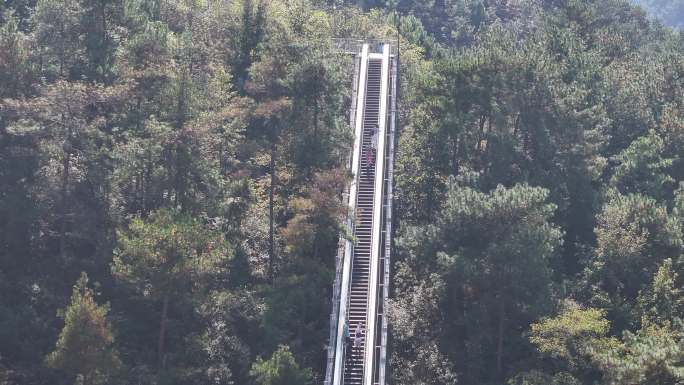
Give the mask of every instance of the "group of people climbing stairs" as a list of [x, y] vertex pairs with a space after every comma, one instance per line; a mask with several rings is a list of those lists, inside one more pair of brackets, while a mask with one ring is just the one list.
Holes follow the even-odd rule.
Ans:
[[[354, 231], [355, 243], [353, 250], [351, 285], [348, 308], [348, 321], [353, 331], [359, 329], [361, 335], [365, 334], [365, 324], [370, 293], [371, 254], [373, 225], [373, 212], [375, 197], [375, 181], [377, 149], [381, 77], [381, 60], [369, 60], [365, 96], [365, 105], [363, 111], [363, 124], [361, 144], [361, 169], [358, 182], [356, 205], [356, 223]], [[360, 354], [346, 356], [345, 362], [344, 385], [362, 384], [364, 369], [364, 356]], [[359, 342], [355, 334], [355, 342], [359, 344], [361, 352], [365, 351], [366, 340], [362, 337]]]
[[333, 300], [336, 301], [331, 319], [331, 339], [326, 380], [326, 385], [385, 385], [386, 338], [386, 321], [384, 317], [384, 303], [388, 295], [387, 286], [389, 250], [387, 218], [391, 215], [391, 173], [393, 150], [396, 77], [396, 58], [390, 55], [390, 44], [363, 44], [361, 52], [354, 52], [356, 64], [353, 123], [356, 135], [352, 165], [354, 177], [349, 193], [351, 239], [344, 240], [345, 246], [342, 259], [338, 257], [338, 275]]

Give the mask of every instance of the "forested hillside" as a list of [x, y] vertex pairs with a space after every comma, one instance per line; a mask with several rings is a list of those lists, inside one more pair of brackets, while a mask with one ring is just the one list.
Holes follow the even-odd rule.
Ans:
[[628, 0], [448, 0], [444, 1], [180, 0], [10, 0], [0, 3], [0, 385], [189, 384], [294, 385], [322, 384], [336, 249], [346, 211], [341, 194], [350, 177], [345, 165], [354, 135], [348, 123], [351, 75], [350, 58], [333, 51], [332, 37], [401, 40], [400, 128], [395, 176], [396, 232], [392, 280], [390, 368], [392, 384], [545, 385], [684, 385], [684, 117], [684, 35], [655, 22]]

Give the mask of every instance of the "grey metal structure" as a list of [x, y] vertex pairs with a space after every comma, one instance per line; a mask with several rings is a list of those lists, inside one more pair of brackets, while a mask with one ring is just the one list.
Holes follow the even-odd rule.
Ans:
[[[392, 222], [392, 180], [394, 160], [397, 76], [397, 55], [392, 53], [393, 47], [388, 43], [380, 42], [362, 43], [354, 41], [335, 41], [337, 50], [354, 55], [355, 74], [350, 117], [355, 134], [355, 138], [350, 167], [354, 178], [345, 197], [348, 201], [349, 215], [347, 222], [349, 239], [343, 237], [340, 241], [333, 294], [333, 309], [330, 319], [331, 324], [325, 385], [385, 385], [386, 381], [388, 326], [385, 310], [389, 292]], [[361, 337], [354, 339], [354, 347], [350, 349], [343, 335], [346, 324], [351, 334]]]

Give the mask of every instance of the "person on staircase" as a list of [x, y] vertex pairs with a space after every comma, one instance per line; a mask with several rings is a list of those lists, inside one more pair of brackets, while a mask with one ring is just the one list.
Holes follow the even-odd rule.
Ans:
[[379, 132], [377, 124], [371, 127], [371, 139], [366, 151], [366, 176], [369, 177], [371, 176], [371, 168], [375, 163], [377, 153]]
[[354, 349], [357, 355], [360, 355], [361, 353], [362, 344], [364, 339], [365, 330], [363, 329], [363, 325], [360, 323], [356, 325], [356, 326], [354, 334]]

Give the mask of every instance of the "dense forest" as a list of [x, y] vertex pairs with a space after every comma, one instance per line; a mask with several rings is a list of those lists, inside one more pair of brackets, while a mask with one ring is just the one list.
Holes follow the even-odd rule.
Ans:
[[[0, 4], [0, 385], [191, 384], [302, 385], [323, 383], [336, 248], [346, 213], [341, 194], [351, 177], [346, 166], [353, 136], [348, 120], [352, 59], [334, 50], [332, 37], [399, 40], [401, 49], [400, 127], [395, 178], [396, 229], [392, 279], [390, 369], [392, 384], [545, 385], [684, 385], [684, 91], [684, 34], [661, 24], [627, 0], [368, 0], [6, 0]], [[682, 26], [682, 2], [642, 0], [665, 23]]]

